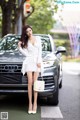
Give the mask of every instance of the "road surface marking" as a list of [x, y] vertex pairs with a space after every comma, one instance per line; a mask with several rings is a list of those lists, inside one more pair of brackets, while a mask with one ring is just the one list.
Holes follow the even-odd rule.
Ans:
[[49, 107], [45, 106], [47, 107], [41, 107], [41, 118], [63, 118], [63, 116], [59, 107], [53, 107], [49, 106], [51, 107], [47, 106]]

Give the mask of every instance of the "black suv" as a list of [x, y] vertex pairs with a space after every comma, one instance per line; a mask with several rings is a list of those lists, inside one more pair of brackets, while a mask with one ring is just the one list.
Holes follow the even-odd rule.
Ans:
[[[23, 76], [21, 72], [22, 64], [22, 63], [25, 58], [19, 51], [17, 46], [18, 42], [19, 41], [21, 36], [19, 35], [9, 34], [5, 36], [0, 40], [0, 94], [20, 93], [27, 93], [28, 91], [27, 84], [26, 75]], [[66, 51], [64, 47], [59, 47], [56, 49], [54, 42], [51, 36], [49, 35], [39, 34], [35, 34], [35, 36], [39, 36], [41, 38], [42, 44], [42, 51], [43, 62], [44, 68], [43, 79], [45, 82], [45, 90], [43, 92], [39, 92], [39, 95], [42, 99], [42, 97], [46, 97], [48, 102], [51, 104], [57, 105], [59, 101], [59, 86], [61, 89], [62, 85], [62, 73], [61, 56], [61, 52], [65, 52]], [[41, 76], [39, 74], [39, 80], [42, 80]]]

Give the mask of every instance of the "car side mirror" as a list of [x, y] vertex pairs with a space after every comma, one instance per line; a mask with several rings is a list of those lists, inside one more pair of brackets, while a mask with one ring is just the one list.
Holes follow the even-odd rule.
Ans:
[[56, 54], [61, 53], [65, 53], [66, 52], [66, 48], [62, 46], [58, 46], [60, 47], [57, 47], [56, 52]]

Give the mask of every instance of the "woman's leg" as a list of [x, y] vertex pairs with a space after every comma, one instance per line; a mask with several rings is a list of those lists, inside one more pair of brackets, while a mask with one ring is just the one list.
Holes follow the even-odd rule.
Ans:
[[32, 72], [27, 72], [28, 82], [28, 92], [29, 104], [29, 110], [27, 111], [32, 111], [32, 81], [33, 83], [32, 78]]
[[[38, 92], [34, 91], [34, 102], [33, 107], [33, 111], [36, 111], [37, 109], [37, 102]], [[34, 81], [38, 79], [39, 72], [38, 74], [38, 72], [34, 72]]]

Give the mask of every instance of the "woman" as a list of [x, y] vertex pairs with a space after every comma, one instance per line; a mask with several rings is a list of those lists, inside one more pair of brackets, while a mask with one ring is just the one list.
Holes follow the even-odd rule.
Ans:
[[38, 37], [33, 36], [32, 29], [32, 27], [28, 25], [24, 26], [26, 27], [23, 27], [21, 38], [21, 39], [18, 44], [18, 47], [21, 53], [26, 56], [25, 60], [23, 61], [22, 70], [23, 76], [26, 72], [27, 73], [28, 81], [28, 90], [29, 106], [28, 112], [29, 114], [31, 113], [35, 114], [37, 110], [37, 98], [38, 94], [35, 90], [34, 93], [34, 102], [32, 106], [32, 86], [34, 82], [35, 81], [39, 78], [38, 77], [41, 67], [42, 57], [41, 58], [42, 53], [41, 42], [40, 38]]

